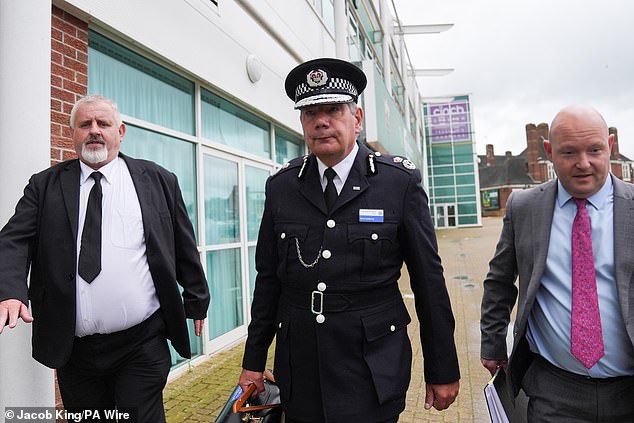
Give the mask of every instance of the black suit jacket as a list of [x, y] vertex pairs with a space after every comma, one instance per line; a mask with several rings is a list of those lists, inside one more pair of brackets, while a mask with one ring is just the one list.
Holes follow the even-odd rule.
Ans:
[[[296, 159], [267, 181], [265, 209], [260, 230], [256, 254], [257, 278], [243, 365], [246, 369], [260, 371], [264, 369], [269, 346], [276, 335], [275, 375], [281, 390], [283, 404], [290, 417], [304, 421], [354, 422], [387, 420], [403, 410], [410, 376], [412, 354], [407, 329], [410, 318], [397, 285], [403, 263], [407, 263], [419, 321], [421, 338], [425, 359], [425, 378], [428, 383], [452, 383], [460, 378], [453, 335], [454, 322], [425, 194], [420, 184], [420, 172], [404, 167], [401, 157], [395, 160], [390, 156], [375, 157], [374, 172], [368, 172], [370, 150], [361, 145], [355, 162], [332, 211], [327, 212], [315, 156]], [[359, 209], [384, 210], [384, 223], [360, 222]], [[320, 309], [320, 294], [312, 294], [323, 281], [326, 287], [324, 292], [323, 323], [318, 323], [314, 312]]]
[[[74, 341], [76, 310], [76, 273], [80, 167], [78, 160], [69, 160], [32, 176], [12, 216], [0, 233], [0, 301], [14, 297], [26, 304], [31, 301], [33, 316], [33, 358], [45, 365], [54, 368], [62, 367], [69, 359]], [[191, 354], [185, 317], [204, 320], [209, 302], [209, 292], [197, 249], [193, 229], [187, 214], [176, 176], [153, 162], [130, 158], [121, 154], [130, 172], [141, 207], [148, 264], [155, 286], [168, 336], [177, 352], [187, 359]], [[183, 287], [182, 300], [176, 281]], [[27, 291], [27, 277], [30, 269], [30, 283]]]

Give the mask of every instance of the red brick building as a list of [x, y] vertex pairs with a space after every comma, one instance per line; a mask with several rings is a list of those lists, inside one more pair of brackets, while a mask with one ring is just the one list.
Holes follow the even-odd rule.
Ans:
[[[479, 177], [483, 216], [503, 216], [507, 199], [513, 190], [528, 188], [556, 178], [552, 162], [548, 160], [543, 144], [543, 140], [548, 138], [549, 127], [545, 122], [537, 125], [531, 123], [526, 125], [526, 134], [527, 148], [517, 156], [513, 156], [509, 150], [503, 156], [495, 155], [493, 144], [486, 145], [486, 155], [479, 156]], [[611, 172], [617, 177], [625, 181], [632, 182], [632, 160], [620, 153], [617, 128], [609, 127], [609, 133], [614, 135], [614, 142], [610, 156]]]

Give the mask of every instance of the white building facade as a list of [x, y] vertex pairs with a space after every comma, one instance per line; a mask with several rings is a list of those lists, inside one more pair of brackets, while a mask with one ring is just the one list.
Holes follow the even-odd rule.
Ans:
[[[264, 180], [289, 159], [306, 153], [298, 115], [283, 89], [285, 76], [298, 63], [318, 57], [336, 57], [352, 61], [365, 71], [369, 84], [359, 101], [366, 111], [361, 139], [380, 152], [406, 155], [420, 167], [425, 165], [422, 103], [403, 40], [393, 29], [396, 24], [386, 0], [0, 0], [0, 207], [0, 227], [6, 223], [30, 175], [50, 165], [75, 157], [68, 127], [69, 111], [76, 100], [87, 94], [101, 94], [116, 100], [128, 129], [121, 150], [126, 154], [155, 161], [177, 174], [196, 235], [212, 298], [203, 338], [191, 337], [195, 362], [245, 338], [255, 277], [254, 256], [259, 222], [264, 205]], [[30, 359], [30, 328], [20, 321], [20, 328], [0, 335], [0, 405], [5, 406], [53, 405], [53, 373]], [[191, 364], [173, 354], [174, 373]]]

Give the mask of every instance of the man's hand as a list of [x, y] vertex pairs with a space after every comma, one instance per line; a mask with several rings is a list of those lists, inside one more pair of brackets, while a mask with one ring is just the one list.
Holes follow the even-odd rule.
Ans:
[[263, 372], [259, 372], [243, 369], [240, 376], [238, 385], [239, 384], [243, 391], [246, 391], [249, 385], [254, 384], [256, 385], [256, 394], [264, 393], [264, 381]]
[[197, 336], [201, 336], [204, 324], [205, 319], [201, 319], [203, 320], [194, 320], [194, 324], [195, 334]]
[[481, 362], [484, 367], [489, 371], [491, 375], [494, 375], [496, 371], [498, 368], [502, 368], [506, 371], [508, 364], [508, 360], [497, 360], [485, 359], [481, 359]]
[[29, 311], [27, 306], [17, 299], [8, 299], [0, 302], [0, 335], [7, 324], [9, 328], [14, 328], [17, 324], [18, 318], [22, 318], [23, 322], [30, 323], [34, 320]]
[[449, 384], [426, 384], [425, 409], [429, 410], [432, 406], [438, 410], [443, 410], [449, 407], [453, 403], [459, 392], [459, 381]]

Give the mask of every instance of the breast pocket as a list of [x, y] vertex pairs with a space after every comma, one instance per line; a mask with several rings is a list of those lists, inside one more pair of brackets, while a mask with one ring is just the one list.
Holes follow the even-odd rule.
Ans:
[[348, 225], [348, 241], [349, 247], [347, 261], [347, 276], [354, 278], [360, 277], [361, 280], [366, 280], [374, 278], [381, 267], [385, 262], [385, 258], [391, 255], [396, 245], [397, 225], [394, 223], [361, 223]]
[[112, 244], [120, 248], [135, 249], [141, 247], [144, 241], [144, 233], [142, 217], [141, 215], [131, 214], [127, 214], [123, 212], [115, 211], [112, 218], [111, 235]]

